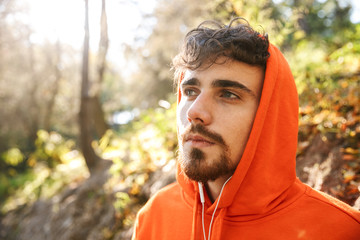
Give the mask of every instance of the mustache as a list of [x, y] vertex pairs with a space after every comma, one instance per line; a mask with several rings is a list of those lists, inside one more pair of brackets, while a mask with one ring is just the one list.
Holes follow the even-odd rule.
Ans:
[[182, 140], [183, 142], [190, 133], [194, 134], [197, 133], [203, 136], [216, 143], [225, 146], [227, 149], [227, 146], [222, 136], [219, 134], [209, 130], [207, 128], [200, 124], [195, 124], [197, 125], [191, 124], [185, 131], [182, 135]]

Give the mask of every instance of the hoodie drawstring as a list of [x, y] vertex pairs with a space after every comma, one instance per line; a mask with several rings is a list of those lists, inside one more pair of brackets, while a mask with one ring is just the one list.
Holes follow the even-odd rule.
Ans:
[[[218, 198], [217, 201], [215, 208], [212, 215], [211, 221], [209, 227], [208, 238], [206, 239], [205, 227], [204, 220], [204, 196], [200, 194], [203, 192], [202, 185], [203, 184], [199, 183], [199, 192], [202, 205], [202, 223], [204, 238], [204, 240], [210, 240], [211, 234], [211, 230], [215, 215], [216, 212], [220, 201], [223, 190], [225, 186], [231, 178], [233, 176], [230, 176], [225, 182], [222, 187]], [[197, 199], [196, 202], [198, 202], [198, 198], [195, 199]]]

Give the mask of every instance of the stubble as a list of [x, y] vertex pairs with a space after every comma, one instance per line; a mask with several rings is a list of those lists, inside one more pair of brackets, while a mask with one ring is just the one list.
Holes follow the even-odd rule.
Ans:
[[[179, 162], [184, 173], [191, 179], [195, 181], [200, 182], [206, 183], [208, 181], [213, 181], [222, 176], [231, 175], [235, 172], [236, 166], [232, 166], [231, 161], [229, 157], [229, 149], [222, 136], [205, 128], [203, 125], [197, 124], [199, 125], [191, 125], [183, 134], [180, 138], [182, 146], [180, 148]], [[189, 149], [184, 149], [184, 146], [187, 135], [192, 133], [193, 134], [197, 133], [207, 138], [215, 143], [219, 149], [218, 153], [214, 155], [210, 156], [200, 149], [193, 147]]]

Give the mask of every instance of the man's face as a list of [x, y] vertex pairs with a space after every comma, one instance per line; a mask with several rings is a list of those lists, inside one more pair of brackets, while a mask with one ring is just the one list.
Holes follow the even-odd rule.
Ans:
[[233, 174], [240, 160], [245, 148], [252, 126], [260, 98], [262, 85], [264, 75], [262, 67], [251, 66], [245, 63], [228, 59], [223, 57], [216, 61], [222, 64], [214, 64], [210, 67], [205, 69], [200, 69], [193, 71], [187, 70], [180, 85], [181, 99], [178, 106], [177, 113], [178, 134], [180, 155], [179, 160], [185, 174], [191, 179], [204, 183], [210, 180], [214, 180], [220, 177], [227, 177]]

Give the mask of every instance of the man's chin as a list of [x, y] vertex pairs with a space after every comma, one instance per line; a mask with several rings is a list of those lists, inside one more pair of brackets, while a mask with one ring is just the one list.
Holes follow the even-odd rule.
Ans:
[[225, 154], [221, 154], [217, 157], [213, 155], [211, 159], [209, 159], [209, 155], [200, 149], [196, 148], [187, 149], [189, 148], [184, 148], [180, 150], [179, 160], [183, 173], [190, 179], [199, 182], [205, 183], [209, 181], [214, 181], [219, 178], [223, 176], [227, 176], [233, 173], [229, 166], [230, 161]]
[[202, 175], [200, 174], [186, 173], [186, 171], [184, 171], [185, 174], [189, 179], [194, 181], [199, 182], [205, 183], [209, 181], [213, 181], [217, 179], [212, 179], [207, 176]]

